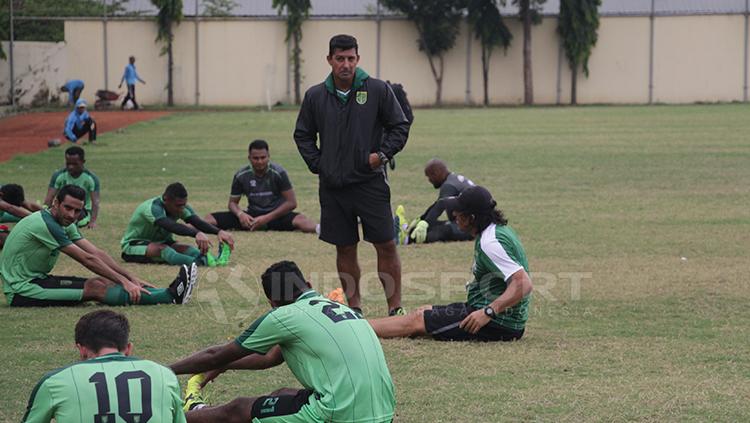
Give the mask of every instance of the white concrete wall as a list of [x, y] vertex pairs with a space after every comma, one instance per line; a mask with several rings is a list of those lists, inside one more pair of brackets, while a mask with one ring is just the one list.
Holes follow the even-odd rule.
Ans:
[[[63, 101], [67, 101], [67, 95], [59, 92], [59, 88], [66, 82], [67, 55], [65, 49], [65, 43], [29, 42], [14, 42], [14, 74], [15, 84], [14, 88], [17, 94], [18, 103], [22, 105], [30, 105], [35, 97], [39, 100], [43, 100], [43, 96], [48, 101], [62, 95]], [[0, 61], [0, 98], [7, 99], [10, 86], [10, 72], [9, 61]], [[7, 55], [9, 51], [9, 42], [2, 42], [3, 48]], [[40, 94], [45, 90], [49, 91], [45, 97]]]
[[[207, 105], [261, 105], [292, 101], [293, 91], [289, 55], [285, 40], [285, 23], [279, 20], [208, 20], [199, 22], [199, 59], [196, 65], [196, 24], [188, 19], [175, 28], [174, 55], [174, 93], [177, 104], [196, 104], [196, 91], [200, 92], [199, 103]], [[708, 16], [657, 17], [655, 21], [654, 101], [672, 103], [743, 100], [744, 17], [737, 15]], [[589, 61], [590, 77], [586, 78], [581, 74], [578, 81], [578, 103], [646, 103], [649, 91], [649, 40], [650, 22], [648, 17], [602, 17], [599, 40]], [[42, 43], [16, 43], [16, 75], [26, 99], [44, 80], [48, 86], [61, 84], [68, 78], [80, 78], [86, 82], [85, 98], [92, 102], [95, 89], [104, 88], [104, 63], [103, 24], [98, 21], [68, 21], [65, 27], [66, 44]], [[159, 55], [162, 45], [155, 43], [156, 26], [153, 20], [133, 21], [107, 22], [108, 74], [106, 78], [110, 89], [116, 89], [129, 55], [136, 55], [136, 68], [147, 84], [137, 86], [138, 101], [146, 105], [166, 102], [167, 65], [165, 56]], [[403, 83], [414, 105], [431, 105], [435, 99], [436, 88], [427, 57], [417, 49], [417, 33], [412, 23], [402, 19], [382, 20], [380, 78]], [[343, 19], [339, 20], [308, 20], [303, 24], [302, 55], [302, 91], [324, 79], [330, 70], [325, 59], [329, 37], [340, 32], [352, 34], [359, 39], [362, 68], [377, 77], [377, 24], [374, 20]], [[532, 33], [533, 71], [535, 103], [542, 104], [567, 103], [570, 99], [570, 70], [560, 51], [556, 18], [545, 18], [541, 25], [535, 26]], [[467, 71], [469, 78], [469, 103], [482, 104], [481, 48], [463, 23], [454, 48], [445, 54], [443, 96], [444, 104], [465, 104], [467, 97]], [[507, 52], [495, 50], [491, 58], [489, 96], [492, 104], [521, 104], [523, 99], [522, 24], [515, 18], [506, 18], [515, 39]], [[7, 66], [0, 66], [0, 90], [8, 85]]]

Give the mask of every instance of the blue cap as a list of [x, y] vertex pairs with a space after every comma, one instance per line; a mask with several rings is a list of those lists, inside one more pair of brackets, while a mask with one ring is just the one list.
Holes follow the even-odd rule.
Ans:
[[76, 108], [83, 107], [87, 107], [87, 102], [83, 99], [81, 98], [77, 100], [75, 106]]

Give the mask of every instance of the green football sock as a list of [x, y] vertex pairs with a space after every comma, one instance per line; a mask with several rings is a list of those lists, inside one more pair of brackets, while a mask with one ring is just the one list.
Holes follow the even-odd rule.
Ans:
[[[145, 288], [151, 295], [147, 295], [141, 292], [141, 299], [138, 305], [171, 304], [175, 301], [172, 295], [167, 289], [159, 288]], [[121, 306], [131, 304], [128, 292], [121, 285], [114, 285], [107, 289], [103, 303], [108, 305]]]
[[199, 249], [191, 247], [187, 249], [185, 253], [180, 253], [170, 247], [165, 247], [167, 248], [162, 249], [160, 256], [167, 264], [176, 265], [188, 265], [194, 262], [200, 254]]

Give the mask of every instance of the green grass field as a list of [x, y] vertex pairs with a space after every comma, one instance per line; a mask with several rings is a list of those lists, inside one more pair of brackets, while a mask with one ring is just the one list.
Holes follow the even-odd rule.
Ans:
[[[391, 176], [393, 204], [405, 204], [408, 218], [420, 213], [437, 195], [421, 173], [424, 163], [433, 156], [445, 158], [453, 169], [490, 188], [524, 243], [536, 289], [526, 335], [521, 342], [506, 344], [440, 343], [429, 340], [391, 340], [382, 342], [397, 389], [398, 422], [585, 421], [750, 421], [750, 323], [747, 255], [750, 244], [750, 107], [743, 105], [716, 106], [418, 110], [408, 145], [398, 157], [398, 168]], [[87, 149], [87, 165], [101, 177], [103, 205], [98, 228], [85, 235], [118, 258], [120, 237], [135, 206], [177, 179], [187, 185], [192, 206], [201, 214], [225, 208], [232, 173], [246, 162], [246, 146], [254, 137], [270, 140], [272, 159], [287, 168], [297, 193], [299, 211], [318, 219], [317, 179], [308, 172], [291, 139], [296, 112], [272, 112], [181, 113], [101, 136], [101, 146]], [[232, 266], [203, 272], [196, 301], [185, 307], [166, 306], [122, 308], [131, 320], [135, 354], [167, 364], [199, 348], [232, 339], [267, 308], [257, 284], [260, 272], [279, 259], [294, 259], [322, 292], [337, 286], [333, 247], [301, 233], [236, 233], [237, 247]], [[0, 421], [19, 421], [32, 387], [46, 371], [75, 361], [71, 330], [78, 317], [93, 308], [14, 310], [0, 305]], [[406, 307], [463, 300], [472, 258], [471, 243], [400, 247]], [[262, 394], [282, 386], [299, 386], [284, 365], [269, 371], [225, 374], [209, 389], [212, 402]], [[29, 197], [42, 200], [51, 171], [64, 165], [61, 148], [0, 164], [0, 181], [23, 183]], [[371, 246], [362, 243], [360, 257], [363, 273], [365, 313], [373, 317], [387, 313], [382, 290], [375, 276], [375, 254]], [[127, 265], [148, 279], [164, 287], [177, 271], [171, 267]], [[54, 271], [58, 274], [90, 274], [65, 256]]]

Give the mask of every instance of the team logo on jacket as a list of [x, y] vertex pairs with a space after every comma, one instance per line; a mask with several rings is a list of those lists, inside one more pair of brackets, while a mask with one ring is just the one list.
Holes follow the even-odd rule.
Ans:
[[358, 91], [356, 94], [356, 102], [361, 105], [364, 105], [367, 101], [367, 91]]

